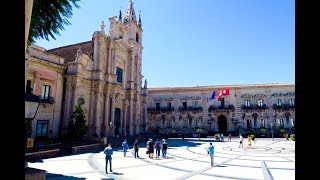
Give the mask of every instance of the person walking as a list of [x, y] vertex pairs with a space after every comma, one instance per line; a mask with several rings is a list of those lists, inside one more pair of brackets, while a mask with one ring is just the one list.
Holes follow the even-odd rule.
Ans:
[[210, 145], [205, 149], [207, 150], [209, 155], [210, 155], [211, 165], [213, 168], [214, 164], [214, 147], [210, 141]]
[[123, 139], [125, 140], [122, 142], [123, 151], [124, 155], [125, 158], [128, 148], [129, 150], [128, 142], [127, 144], [127, 139]]
[[159, 158], [160, 157], [161, 143], [159, 139], [157, 139], [155, 143], [156, 154], [156, 158]]
[[111, 143], [108, 143], [108, 148], [107, 146], [104, 150], [105, 158], [105, 163], [106, 161], [105, 166], [105, 171], [107, 175], [108, 173], [108, 167], [107, 169], [108, 165], [108, 161], [109, 163], [109, 168], [110, 172], [114, 172], [112, 170], [112, 160], [113, 150], [111, 146]]
[[224, 134], [222, 132], [220, 136], [221, 138], [221, 142], [224, 142]]
[[241, 134], [239, 136], [239, 141], [240, 145], [239, 143], [239, 148], [242, 147], [243, 149], [243, 138]]
[[147, 142], [146, 140], [146, 155], [147, 153], [150, 159], [149, 149], [148, 145], [149, 145], [150, 140], [151, 142], [151, 138], [148, 138]]
[[231, 136], [232, 138], [231, 133], [229, 133], [228, 138], [228, 142], [231, 142]]
[[166, 155], [168, 147], [168, 145], [165, 139], [162, 139], [162, 143], [161, 147], [162, 151], [162, 156], [165, 160], [167, 158]]
[[135, 139], [134, 146], [134, 150], [135, 158], [138, 157], [139, 158], [138, 152], [139, 150], [139, 143], [138, 139]]
[[247, 140], [249, 149], [251, 149], [251, 144], [252, 142], [250, 136], [249, 134]]

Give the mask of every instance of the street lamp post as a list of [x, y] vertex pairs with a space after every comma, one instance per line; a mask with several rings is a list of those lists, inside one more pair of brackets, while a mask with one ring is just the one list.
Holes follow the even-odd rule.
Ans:
[[272, 136], [272, 140], [274, 141], [273, 136], [273, 123], [271, 121], [270, 123]]

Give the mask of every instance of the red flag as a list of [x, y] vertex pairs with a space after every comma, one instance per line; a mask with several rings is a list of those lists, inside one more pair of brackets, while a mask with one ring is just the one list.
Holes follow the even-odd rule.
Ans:
[[230, 91], [230, 89], [229, 88], [225, 88], [221, 90], [220, 91], [220, 92], [218, 96], [219, 99], [222, 95], [223, 96], [229, 95]]

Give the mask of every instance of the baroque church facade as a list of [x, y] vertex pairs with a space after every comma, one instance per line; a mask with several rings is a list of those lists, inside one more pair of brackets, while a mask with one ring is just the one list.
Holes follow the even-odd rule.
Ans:
[[83, 106], [89, 127], [88, 136], [106, 136], [122, 134], [123, 133], [136, 134], [142, 131], [140, 124], [142, 124], [146, 117], [146, 112], [147, 82], [142, 86], [142, 76], [141, 72], [142, 62], [142, 53], [143, 49], [142, 42], [142, 27], [141, 18], [137, 19], [132, 1], [130, 0], [123, 20], [121, 10], [119, 16], [109, 18], [110, 24], [110, 29], [108, 33], [105, 32], [105, 24], [102, 22], [100, 31], [95, 31], [90, 41], [80, 43], [48, 50], [46, 52], [63, 57], [65, 60], [66, 71], [64, 77], [64, 88], [61, 127], [61, 135], [65, 135], [68, 132], [70, 119], [74, 110], [75, 103], [79, 102]]
[[[185, 87], [157, 88], [147, 88], [147, 79], [142, 83], [142, 54], [143, 50], [142, 41], [143, 33], [141, 17], [136, 16], [132, 0], [129, 1], [125, 16], [120, 10], [118, 18], [114, 16], [109, 18], [109, 31], [105, 33], [105, 25], [103, 21], [99, 31], [93, 32], [91, 40], [48, 50], [34, 45], [30, 49], [28, 67], [26, 71], [26, 93], [30, 99], [26, 103], [27, 110], [33, 96], [41, 98], [40, 105], [35, 117], [27, 117], [31, 120], [32, 138], [55, 138], [67, 135], [70, 129], [69, 125], [75, 108], [75, 103], [81, 103], [84, 110], [88, 128], [87, 137], [100, 137], [115, 136], [119, 134], [160, 133], [169, 134], [174, 130], [179, 133], [192, 134], [198, 127], [208, 132], [220, 132], [224, 133], [235, 132], [244, 132], [249, 129], [259, 129], [264, 128], [270, 131], [272, 128], [279, 129], [294, 129], [295, 115], [294, 94], [294, 84], [265, 84]], [[209, 100], [213, 91], [218, 92], [224, 88], [229, 88], [231, 94], [212, 101]]]

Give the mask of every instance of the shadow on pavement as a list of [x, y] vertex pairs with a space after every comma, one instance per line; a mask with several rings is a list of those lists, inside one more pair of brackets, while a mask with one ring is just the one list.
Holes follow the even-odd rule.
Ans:
[[68, 176], [60, 174], [46, 173], [46, 179], [62, 180], [84, 180], [87, 178], [81, 178], [70, 176]]
[[[217, 142], [216, 140], [212, 139], [201, 138], [200, 140], [198, 139], [190, 139], [184, 138], [186, 139], [167, 139], [167, 142], [169, 146], [169, 149], [175, 149], [182, 146], [194, 147], [199, 146], [205, 142], [209, 144], [211, 142]], [[222, 141], [221, 143], [223, 143]]]
[[34, 163], [41, 163], [45, 162], [41, 159], [36, 159], [38, 160], [31, 160], [27, 162]]
[[223, 165], [217, 165], [214, 167], [227, 167], [229, 166]]
[[124, 173], [121, 173], [113, 172], [109, 174], [118, 175], [124, 175]]

